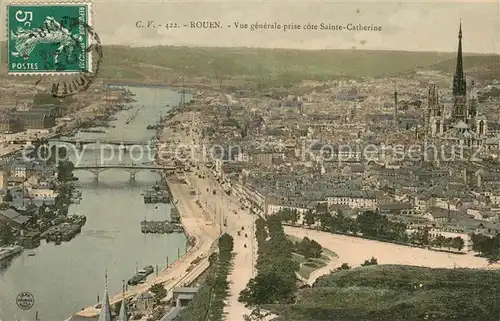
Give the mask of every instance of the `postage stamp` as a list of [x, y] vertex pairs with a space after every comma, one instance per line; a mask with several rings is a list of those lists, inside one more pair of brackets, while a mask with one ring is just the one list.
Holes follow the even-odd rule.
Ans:
[[18, 2], [11, 2], [7, 4], [8, 74], [23, 75], [39, 75], [48, 74], [52, 75], [71, 74], [86, 72], [92, 72], [92, 54], [87, 49], [91, 40], [88, 26], [91, 24], [91, 3], [83, 1], [78, 3], [68, 2], [64, 3], [52, 2], [32, 2], [28, 3]]

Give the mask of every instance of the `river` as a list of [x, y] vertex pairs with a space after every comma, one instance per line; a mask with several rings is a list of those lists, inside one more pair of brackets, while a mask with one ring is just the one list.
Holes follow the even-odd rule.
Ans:
[[[130, 174], [122, 169], [109, 169], [99, 174], [99, 183], [95, 183], [93, 174], [86, 171], [74, 171], [78, 179], [76, 186], [82, 193], [82, 200], [79, 204], [71, 205], [69, 212], [85, 215], [87, 220], [82, 232], [69, 242], [64, 242], [60, 245], [46, 244], [43, 240], [40, 247], [34, 250], [36, 256], [27, 256], [34, 251], [26, 250], [10, 262], [9, 266], [0, 270], [0, 320], [34, 320], [37, 310], [41, 321], [62, 321], [79, 310], [97, 302], [97, 294], [102, 298], [105, 270], [108, 274], [108, 286], [110, 294], [122, 292], [122, 280], [127, 280], [135, 273], [137, 266], [140, 270], [147, 265], [152, 265], [160, 270], [171, 263], [186, 251], [186, 237], [182, 234], [148, 235], [140, 233], [140, 222], [143, 218], [161, 220], [169, 218], [170, 204], [144, 204], [141, 194], [145, 188], [153, 186], [160, 178], [159, 174], [146, 170], [137, 173], [135, 183], [130, 183]], [[150, 141], [155, 131], [145, 129], [147, 125], [157, 123], [160, 117], [166, 113], [182, 99], [180, 94], [167, 88], [155, 87], [128, 87], [136, 96], [137, 102], [131, 104], [132, 109], [122, 111], [115, 115], [118, 120], [110, 122], [116, 128], [107, 128], [107, 133], [79, 133], [77, 137], [115, 140]], [[100, 161], [102, 147], [89, 145], [83, 151], [80, 164], [94, 165]], [[30, 292], [34, 295], [35, 305], [29, 310], [21, 310], [16, 303], [16, 297], [21, 292]], [[108, 160], [110, 150], [106, 150], [106, 164], [132, 163], [126, 152], [120, 155], [116, 149], [114, 159]], [[142, 160], [138, 159], [139, 151], [135, 150], [133, 158], [136, 164], [150, 161], [146, 152]], [[125, 123], [135, 115], [135, 119]], [[71, 157], [76, 162], [76, 156]]]

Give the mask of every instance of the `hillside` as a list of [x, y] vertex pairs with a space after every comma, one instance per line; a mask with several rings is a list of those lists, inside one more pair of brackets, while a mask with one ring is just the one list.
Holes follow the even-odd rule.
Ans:
[[300, 290], [297, 303], [292, 305], [276, 305], [264, 307], [280, 314], [279, 321], [337, 320], [376, 321], [441, 320], [496, 320], [500, 314], [500, 307], [494, 299], [500, 295], [500, 272], [462, 269], [436, 269], [404, 266], [376, 265], [337, 272], [319, 279], [313, 288]]
[[[205, 77], [226, 79], [230, 78], [276, 86], [293, 84], [303, 80], [330, 80], [344, 77], [351, 78], [390, 76], [398, 75], [418, 69], [434, 69], [449, 72], [453, 70], [455, 59], [455, 53], [386, 51], [334, 50], [322, 50], [318, 51], [273, 49], [179, 47], [163, 46], [143, 48], [136, 48], [120, 46], [104, 46], [104, 60], [99, 74], [103, 78], [136, 80], [153, 79], [174, 79], [183, 74], [193, 77]], [[464, 62], [467, 69], [495, 64], [500, 65], [500, 56], [476, 55], [465, 55]], [[7, 58], [2, 55], [5, 63]]]

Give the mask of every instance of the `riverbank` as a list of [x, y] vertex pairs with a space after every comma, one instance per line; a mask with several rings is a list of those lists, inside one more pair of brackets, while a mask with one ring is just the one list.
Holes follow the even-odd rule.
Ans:
[[[42, 320], [64, 320], [86, 306], [94, 305], [98, 301], [97, 296], [101, 297], [104, 284], [104, 272], [108, 271], [108, 289], [110, 293], [121, 293], [122, 280], [127, 280], [136, 273], [136, 268], [151, 265], [160, 271], [186, 251], [186, 237], [182, 234], [147, 235], [140, 232], [140, 223], [145, 217], [149, 220], [161, 220], [168, 219], [170, 204], [144, 204], [141, 194], [144, 190], [156, 184], [160, 178], [158, 173], [145, 170], [138, 172], [135, 183], [131, 183], [129, 173], [123, 169], [108, 169], [100, 174], [98, 183], [93, 182], [93, 172], [82, 170], [74, 171], [79, 180], [72, 182], [82, 194], [81, 201], [70, 205], [68, 215], [83, 214], [87, 217], [87, 221], [80, 234], [69, 242], [63, 242], [58, 246], [41, 241], [41, 246], [32, 251], [26, 251], [11, 261], [9, 268], [1, 267], [2, 275], [0, 297], [2, 304], [0, 311], [0, 320], [31, 320], [34, 315], [33, 309], [29, 311], [20, 310], [16, 304], [16, 296], [19, 292], [26, 291], [32, 293], [36, 301], [36, 308]], [[105, 134], [79, 132], [75, 138], [93, 140], [112, 140], [149, 141], [153, 133], [145, 128], [145, 125], [168, 113], [167, 105], [174, 106], [180, 101], [180, 93], [169, 89], [130, 88], [139, 102], [131, 103], [126, 109], [118, 113]], [[70, 160], [83, 166], [94, 165], [101, 155], [98, 146], [91, 144], [78, 155], [70, 148]], [[130, 163], [132, 159], [139, 162], [150, 161], [151, 156], [145, 155], [140, 161], [138, 155], [124, 152], [122, 157], [115, 153], [115, 157], [105, 154], [106, 162], [110, 164]], [[127, 125], [126, 120], [139, 109], [137, 117]]]
[[[187, 237], [192, 245], [185, 254], [164, 269], [153, 279], [143, 284], [140, 284], [122, 295], [121, 293], [110, 297], [110, 302], [112, 305], [122, 301], [124, 296], [125, 299], [133, 298], [139, 294], [148, 291], [151, 286], [155, 284], [163, 284], [168, 292], [167, 297], [167, 301], [171, 296], [171, 291], [175, 287], [190, 283], [200, 276], [203, 271], [208, 267], [208, 258], [210, 253], [215, 249], [214, 245], [218, 235], [218, 230], [216, 226], [206, 224], [204, 218], [204, 213], [201, 212], [191, 198], [189, 192], [185, 187], [185, 185], [180, 183], [170, 182], [168, 177], [165, 177], [175, 204], [179, 207], [181, 222]], [[84, 317], [94, 317], [98, 315], [100, 311], [97, 304], [95, 306], [89, 307], [77, 313], [77, 316]], [[196, 264], [192, 264], [197, 258], [201, 258]]]
[[[190, 246], [185, 254], [180, 257], [170, 265], [162, 270], [156, 277], [125, 292], [125, 299], [135, 298], [139, 294], [148, 291], [153, 284], [163, 284], [167, 291], [166, 301], [171, 298], [171, 291], [174, 287], [187, 285], [195, 281], [208, 266], [208, 258], [210, 254], [215, 248], [217, 239], [219, 235], [219, 228], [213, 224], [207, 224], [207, 213], [202, 209], [197, 206], [195, 197], [192, 196], [190, 188], [185, 184], [168, 175], [167, 173], [163, 173], [163, 180], [168, 185], [168, 189], [171, 196], [171, 205], [175, 206], [179, 211], [181, 224], [189, 241]], [[76, 314], [75, 319], [83, 317], [94, 317], [98, 315], [100, 310], [98, 303], [96, 305], [86, 308]], [[120, 293], [110, 297], [111, 304], [115, 304], [123, 300], [123, 295]], [[160, 136], [165, 137], [169, 134], [170, 128], [166, 127], [161, 132]]]
[[103, 119], [124, 109], [124, 103], [130, 102], [131, 96], [129, 92], [121, 90], [117, 90], [113, 94], [102, 92], [100, 96], [91, 100], [86, 100], [78, 104], [86, 104], [72, 112], [68, 112], [68, 115], [56, 119], [56, 125], [51, 128], [36, 130], [29, 130], [17, 133], [3, 135], [0, 141], [0, 158], [6, 158], [24, 149], [24, 144], [38, 140], [46, 140], [61, 136], [72, 135], [80, 128], [88, 128], [93, 126], [96, 121]]

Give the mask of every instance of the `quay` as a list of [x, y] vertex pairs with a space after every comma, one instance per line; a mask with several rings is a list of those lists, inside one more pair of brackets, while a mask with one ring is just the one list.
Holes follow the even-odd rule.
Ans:
[[[217, 240], [219, 236], [220, 228], [213, 223], [207, 224], [207, 215], [202, 208], [200, 208], [190, 194], [190, 189], [185, 184], [179, 183], [172, 183], [165, 176], [165, 180], [179, 210], [180, 218], [186, 234], [189, 239], [194, 241], [186, 253], [166, 268], [161, 271], [156, 277], [125, 292], [123, 295], [120, 293], [110, 297], [110, 303], [115, 304], [125, 299], [133, 298], [142, 293], [148, 291], [151, 286], [155, 284], [164, 284], [167, 294], [166, 300], [172, 299], [172, 289], [176, 287], [191, 283], [195, 280], [208, 268], [209, 264], [208, 259], [211, 253], [217, 249]], [[75, 314], [79, 317], [95, 317], [99, 315], [100, 310], [98, 304], [86, 308]], [[69, 317], [66, 321], [71, 321], [73, 317]], [[198, 262], [193, 265], [192, 262]]]

